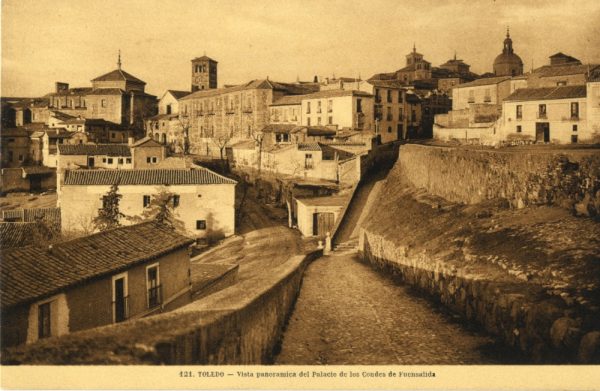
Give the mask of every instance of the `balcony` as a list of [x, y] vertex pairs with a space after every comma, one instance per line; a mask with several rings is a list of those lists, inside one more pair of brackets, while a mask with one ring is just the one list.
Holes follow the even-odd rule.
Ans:
[[225, 111], [226, 114], [228, 115], [235, 114], [235, 109], [231, 107], [229, 109], [228, 107]]
[[248, 106], [242, 109], [243, 113], [252, 113], [253, 111], [252, 107], [250, 106]]
[[128, 296], [126, 296], [121, 299], [112, 302], [112, 308], [114, 320], [115, 323], [121, 322], [127, 320], [129, 317], [129, 309]]
[[469, 98], [468, 101], [468, 103], [475, 103], [475, 99], [473, 98]]
[[538, 112], [536, 117], [538, 118], [536, 119], [547, 119], [547, 113], [544, 113]]
[[484, 102], [486, 103], [490, 103], [491, 101], [491, 97], [487, 96], [484, 98]]
[[148, 291], [148, 308], [150, 309], [161, 305], [163, 301], [162, 298], [162, 287], [163, 286], [159, 285], [158, 286], [149, 288]]

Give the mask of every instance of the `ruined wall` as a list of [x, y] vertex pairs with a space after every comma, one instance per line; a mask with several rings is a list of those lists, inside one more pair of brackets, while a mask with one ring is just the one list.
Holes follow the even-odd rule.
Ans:
[[265, 274], [259, 279], [247, 280], [171, 312], [151, 317], [47, 339], [28, 345], [4, 351], [1, 356], [2, 364], [212, 364], [266, 364], [271, 362], [274, 349], [280, 341], [284, 325], [292, 309], [299, 291], [305, 267], [321, 252], [315, 252], [305, 256], [296, 256]]
[[379, 235], [361, 229], [359, 247], [362, 258], [373, 265], [400, 278], [404, 282], [436, 298], [444, 305], [464, 317], [467, 321], [477, 323], [487, 331], [535, 362], [540, 363], [558, 363], [571, 362], [586, 363], [599, 362], [600, 334], [597, 313], [589, 312], [579, 319], [570, 314], [563, 301], [550, 298], [539, 301], [542, 289], [533, 285], [524, 290], [517, 284], [491, 281], [484, 276], [466, 272], [436, 258], [435, 254], [424, 252], [417, 254], [411, 253], [408, 247]]
[[472, 204], [495, 198], [506, 198], [512, 205], [519, 208], [535, 204], [542, 204], [567, 207], [585, 215], [597, 215], [600, 210], [600, 155], [596, 149], [565, 149], [547, 148], [503, 150], [439, 147], [416, 145], [403, 145], [400, 150], [399, 157], [401, 174], [415, 186], [425, 188], [428, 192], [454, 202]]

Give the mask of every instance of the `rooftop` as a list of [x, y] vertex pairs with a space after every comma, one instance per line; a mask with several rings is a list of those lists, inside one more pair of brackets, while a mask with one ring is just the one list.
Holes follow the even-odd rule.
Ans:
[[272, 103], [271, 106], [293, 105], [300, 105], [302, 100], [303, 98], [304, 100], [305, 95], [287, 95], [289, 96], [284, 96]]
[[456, 88], [460, 88], [480, 86], [497, 84], [511, 79], [511, 77], [507, 76], [501, 76], [497, 77], [493, 77], [481, 78], [468, 83], [459, 84], [453, 87]]
[[121, 185], [198, 185], [221, 184], [236, 184], [236, 181], [220, 175], [203, 167], [198, 168], [184, 169], [139, 169], [117, 170], [66, 170], [64, 177], [64, 185], [111, 185], [117, 183]]
[[596, 64], [587, 64], [569, 63], [564, 64], [556, 65], [546, 65], [539, 68], [533, 70], [532, 75], [540, 77], [546, 77], [563, 76], [579, 74], [586, 74], [593, 71], [598, 68], [600, 68], [600, 65]]
[[154, 259], [190, 244], [194, 241], [166, 227], [151, 222], [144, 223], [104, 231], [99, 233], [46, 247], [31, 246], [3, 251], [3, 258], [0, 267], [1, 278], [0, 293], [3, 308], [34, 301], [60, 292], [75, 285], [125, 270], [137, 264]]
[[133, 148], [139, 147], [143, 145], [147, 144], [146, 146], [153, 146], [163, 147], [163, 145], [156, 141], [151, 137], [150, 136], [146, 136], [134, 142], [131, 146]]
[[131, 157], [131, 152], [130, 147], [126, 144], [58, 144], [58, 151], [60, 155], [81, 155], [96, 156], [100, 155], [105, 156]]
[[503, 100], [507, 101], [518, 101], [541, 100], [569, 99], [586, 97], [586, 85], [573, 85], [571, 86], [563, 86], [539, 88], [528, 88], [518, 89]]
[[332, 97], [353, 96], [372, 97], [373, 95], [369, 93], [363, 91], [353, 90], [345, 90], [336, 89], [332, 90], [326, 90], [313, 93], [309, 94], [303, 96], [303, 99], [309, 99], [328, 98]]
[[110, 72], [100, 76], [92, 80], [92, 82], [97, 81], [128, 81], [137, 83], [146, 84], [145, 82], [126, 72], [119, 68]]
[[259, 79], [257, 80], [253, 80], [244, 84], [229, 87], [213, 89], [199, 90], [180, 99], [184, 100], [216, 96], [226, 93], [255, 89], [270, 89], [283, 92], [286, 94], [298, 95], [313, 92], [319, 87], [317, 86], [286, 83], [275, 82], [267, 79]]
[[3, 249], [26, 246], [33, 243], [33, 234], [35, 227], [35, 223], [31, 222], [0, 222], [0, 248]]
[[179, 99], [185, 96], [190, 94], [192, 92], [188, 91], [171, 90], [167, 90], [167, 92], [174, 96], [177, 99]]
[[318, 197], [304, 198], [296, 198], [297, 201], [307, 206], [336, 206], [343, 207], [346, 203], [348, 199], [348, 195], [335, 195], [333, 196]]

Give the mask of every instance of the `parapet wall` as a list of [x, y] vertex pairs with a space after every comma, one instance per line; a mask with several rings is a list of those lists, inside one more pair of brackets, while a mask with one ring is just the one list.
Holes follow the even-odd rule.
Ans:
[[561, 301], [552, 299], [540, 300], [544, 290], [531, 284], [527, 289], [523, 289], [522, 284], [513, 284], [505, 282], [495, 282], [475, 273], [468, 273], [438, 259], [435, 254], [424, 252], [418, 254], [410, 253], [407, 246], [400, 244], [381, 235], [361, 229], [359, 244], [361, 256], [365, 261], [398, 277], [406, 283], [438, 299], [444, 305], [462, 316], [468, 321], [480, 324], [485, 330], [498, 338], [536, 363], [600, 363], [598, 351], [600, 344], [600, 332], [597, 328], [597, 313], [589, 313], [582, 319], [577, 320], [567, 315], [565, 304]]
[[600, 154], [597, 149], [561, 149], [540, 147], [535, 149], [509, 149], [501, 150], [428, 146], [409, 144], [401, 146], [399, 159], [402, 176], [415, 186], [425, 188], [428, 192], [454, 202], [473, 204], [486, 200], [498, 198], [505, 198], [514, 206], [519, 208], [532, 204], [542, 204], [560, 206], [575, 209], [581, 214], [596, 215], [600, 209]]
[[61, 337], [51, 338], [2, 352], [1, 364], [67, 364], [71, 365], [86, 364], [165, 364], [169, 365], [194, 364], [267, 364], [271, 362], [274, 350], [279, 343], [285, 323], [292, 309], [299, 291], [305, 268], [312, 260], [320, 256], [320, 252], [314, 252], [306, 256], [294, 256], [278, 267], [265, 272], [264, 276], [244, 281], [172, 312], [128, 322], [70, 334]]

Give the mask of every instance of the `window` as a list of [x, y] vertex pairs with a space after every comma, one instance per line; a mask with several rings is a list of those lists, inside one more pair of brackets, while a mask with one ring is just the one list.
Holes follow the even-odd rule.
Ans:
[[380, 90], [379, 89], [375, 89], [375, 102], [377, 103], [381, 102]]
[[309, 116], [307, 119], [307, 126], [311, 126], [311, 119]]
[[357, 101], [357, 113], [362, 113], [362, 99], [358, 98]]
[[491, 100], [490, 89], [485, 89], [485, 93], [484, 102], [491, 102]]
[[388, 133], [392, 133], [392, 127], [390, 126], [388, 126], [388, 130], [387, 128]]
[[173, 206], [174, 208], [179, 206], [180, 204], [180, 195], [175, 194], [174, 196], [173, 194]]
[[577, 102], [572, 102], [571, 105], [571, 118], [575, 119], [579, 118], [579, 103]]
[[327, 110], [330, 114], [332, 112], [333, 102], [332, 100], [328, 100], [328, 105]]
[[398, 91], [398, 103], [403, 103], [403, 96], [402, 91]]
[[106, 163], [110, 164], [113, 164], [113, 158], [108, 158], [108, 162]]
[[154, 264], [146, 267], [146, 277], [148, 308], [153, 308], [161, 304], [162, 300], [162, 295], [159, 277], [159, 264]]
[[559, 86], [566, 86], [567, 84], [567, 82], [565, 81], [557, 81], [556, 85]]
[[114, 138], [112, 139], [116, 138], [116, 133], [115, 132], [111, 132], [111, 138]]
[[127, 164], [131, 164], [131, 160], [132, 162], [131, 158], [126, 158], [126, 162]]
[[101, 101], [101, 107], [106, 107], [106, 101], [107, 100], [103, 99]]
[[120, 274], [112, 277], [112, 302], [113, 322], [116, 323], [124, 321], [129, 317], [128, 296], [128, 285], [127, 281], [128, 277], [127, 272]]
[[333, 118], [334, 117], [330, 116], [328, 118], [328, 125], [332, 125], [333, 123]]
[[313, 167], [313, 165], [312, 154], [305, 154], [305, 169], [312, 169]]
[[123, 158], [118, 158], [118, 164], [121, 165], [122, 165], [124, 161]]
[[391, 107], [387, 107], [387, 113], [386, 120], [388, 121], [392, 121], [393, 119], [392, 109]]
[[146, 161], [147, 161], [148, 164], [152, 163], [153, 164], [157, 163], [157, 157], [147, 157]]
[[46, 338], [51, 336], [51, 302], [47, 302], [38, 306], [38, 339]]
[[578, 141], [578, 135], [574, 134], [575, 135], [571, 135], [571, 143], [577, 143]]
[[468, 103], [474, 103], [475, 101], [474, 95], [474, 91], [472, 90], [469, 91]]
[[109, 197], [107, 196], [103, 196], [102, 199], [102, 208], [104, 209], [108, 207]]
[[108, 162], [107, 161], [107, 160], [104, 156], [102, 159], [103, 164], [104, 163]]
[[390, 103], [392, 102], [392, 92], [391, 90], [387, 90], [387, 102]]
[[319, 100], [317, 103], [317, 113], [321, 113], [321, 103], [323, 103]]
[[538, 118], [545, 118], [547, 117], [546, 106], [545, 104], [540, 104], [538, 107]]
[[516, 108], [516, 117], [517, 119], [521, 119], [522, 117], [522, 105], [517, 105]]
[[206, 230], [206, 220], [196, 220], [196, 229], [199, 230]]
[[24, 158], [25, 157], [21, 154], [19, 154], [19, 160], [18, 158], [19, 162], [23, 162]]
[[320, 125], [321, 125], [321, 117], [318, 117], [317, 120], [317, 124]]
[[310, 114], [311, 112], [311, 102], [307, 102], [306, 111], [307, 114]]
[[402, 121], [403, 119], [403, 108], [399, 108], [399, 121]]
[[572, 130], [573, 132], [577, 132], [578, 130], [578, 124], [577, 126], [576, 124], [572, 126]]
[[143, 195], [143, 207], [145, 208], [149, 207], [151, 198], [150, 195]]
[[522, 131], [522, 127], [521, 125], [517, 125], [516, 127], [516, 131], [517, 133], [521, 133]]

